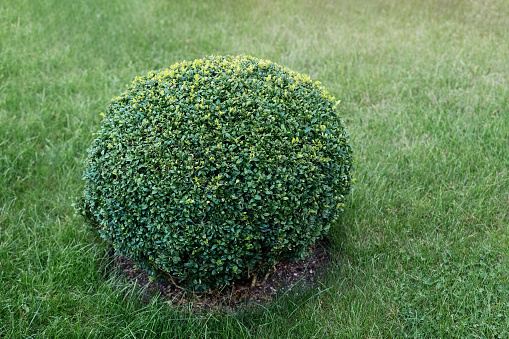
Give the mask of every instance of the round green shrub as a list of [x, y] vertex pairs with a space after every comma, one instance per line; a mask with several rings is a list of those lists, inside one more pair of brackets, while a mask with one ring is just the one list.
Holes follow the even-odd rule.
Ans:
[[316, 241], [326, 233], [331, 222], [338, 216], [351, 187], [353, 164], [349, 136], [337, 111], [335, 99], [317, 82], [312, 82], [309, 77], [289, 70], [271, 62], [247, 56], [211, 56], [194, 61], [177, 63], [165, 70], [149, 72], [146, 77], [137, 77], [122, 96], [113, 98], [104, 116], [102, 127], [90, 149], [84, 172], [86, 214], [92, 215], [102, 237], [110, 241], [118, 252], [130, 258], [146, 271], [172, 280], [188, 289], [199, 291], [216, 288], [240, 279], [262, 274], [278, 262], [301, 258]]

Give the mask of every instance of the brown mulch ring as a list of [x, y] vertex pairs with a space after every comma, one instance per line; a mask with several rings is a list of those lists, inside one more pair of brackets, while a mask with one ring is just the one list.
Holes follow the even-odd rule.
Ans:
[[327, 240], [322, 240], [313, 247], [310, 254], [298, 262], [284, 262], [277, 264], [274, 270], [268, 277], [265, 283], [258, 282], [252, 289], [250, 285], [251, 281], [238, 281], [220, 291], [212, 293], [199, 293], [185, 292], [170, 282], [155, 280], [141, 270], [134, 267], [134, 263], [129, 259], [123, 256], [114, 256], [112, 249], [109, 254], [113, 259], [108, 268], [109, 271], [113, 270], [123, 277], [126, 284], [136, 284], [142, 297], [149, 298], [155, 294], [160, 293], [159, 297], [169, 304], [193, 311], [221, 311], [230, 312], [240, 310], [240, 308], [271, 303], [276, 295], [297, 288], [310, 288], [314, 286], [329, 264], [329, 258], [327, 250]]

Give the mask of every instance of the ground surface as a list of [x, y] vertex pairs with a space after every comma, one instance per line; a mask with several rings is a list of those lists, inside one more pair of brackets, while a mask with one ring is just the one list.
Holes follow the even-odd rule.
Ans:
[[[70, 2], [61, 0], [1, 0], [0, 13], [0, 338], [230, 338], [234, 339], [339, 338], [509, 338], [509, 17], [508, 0], [340, 0], [212, 0], [208, 1], [124, 0], [87, 0]], [[101, 126], [101, 116], [114, 96], [120, 95], [134, 78], [185, 60], [192, 60], [210, 55], [245, 54], [275, 62], [319, 81], [340, 101], [339, 110], [351, 135], [357, 180], [340, 219], [330, 227], [330, 265], [320, 282], [320, 293], [286, 294], [262, 311], [190, 315], [153, 297], [149, 303], [129, 296], [129, 287], [119, 288], [117, 278], [106, 279], [98, 269], [108, 258], [108, 244], [89, 230], [70, 204], [83, 194], [82, 174], [88, 148]]]
[[108, 268], [113, 274], [122, 276], [126, 284], [136, 284], [142, 296], [149, 297], [158, 292], [161, 299], [172, 304], [195, 310], [235, 311], [243, 308], [270, 303], [276, 295], [294, 289], [306, 289], [313, 288], [319, 280], [320, 275], [328, 265], [327, 242], [323, 241], [312, 248], [310, 254], [298, 262], [283, 262], [278, 264], [265, 282], [257, 282], [254, 288], [250, 288], [250, 281], [240, 281], [219, 291], [212, 293], [204, 293], [196, 294], [186, 293], [181, 289], [170, 282], [151, 279], [145, 272], [135, 267], [134, 263], [128, 258], [123, 256], [114, 256], [113, 251], [109, 252], [113, 259]]

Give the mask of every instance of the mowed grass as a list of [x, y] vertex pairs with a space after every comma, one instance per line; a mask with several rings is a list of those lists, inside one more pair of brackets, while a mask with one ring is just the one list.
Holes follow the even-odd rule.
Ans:
[[[503, 0], [345, 1], [183, 1], [86, 0], [81, 2], [5, 0], [0, 4], [0, 337], [103, 338], [344, 338], [435, 337], [509, 338], [509, 100], [509, 3]], [[139, 300], [136, 290], [104, 272], [108, 246], [75, 215], [71, 204], [84, 187], [81, 178], [86, 151], [101, 123], [100, 111], [137, 75], [210, 54], [243, 54], [271, 60], [319, 81], [342, 102], [339, 108], [350, 132], [355, 153], [357, 181], [343, 215], [330, 231], [332, 266], [315, 290], [282, 295], [273, 305], [234, 314], [210, 313], [194, 314], [171, 307], [171, 301]]]

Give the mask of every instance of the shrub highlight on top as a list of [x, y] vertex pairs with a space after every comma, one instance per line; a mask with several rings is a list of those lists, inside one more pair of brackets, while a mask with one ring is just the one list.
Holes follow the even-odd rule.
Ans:
[[351, 187], [353, 165], [348, 133], [336, 109], [336, 100], [317, 82], [312, 82], [310, 78], [268, 61], [242, 55], [238, 56], [211, 56], [194, 61], [177, 63], [164, 70], [149, 72], [145, 77], [136, 77], [125, 93], [113, 99], [106, 111], [101, 129], [89, 150], [84, 172], [85, 185], [84, 200], [85, 212], [98, 226], [101, 236], [112, 243], [116, 251], [130, 258], [146, 271], [172, 281], [191, 290], [202, 291], [219, 287], [238, 279], [251, 278], [265, 273], [275, 264], [281, 261], [301, 258], [318, 239], [324, 236], [340, 212]]

